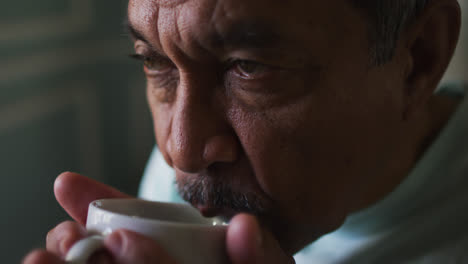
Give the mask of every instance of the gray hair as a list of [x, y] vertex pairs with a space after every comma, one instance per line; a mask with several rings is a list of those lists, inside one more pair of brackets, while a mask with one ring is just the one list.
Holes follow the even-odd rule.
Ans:
[[424, 9], [431, 0], [351, 0], [353, 5], [357, 8], [363, 11], [364, 15], [369, 19], [370, 62], [372, 66], [377, 66], [385, 64], [393, 58], [397, 43], [401, 34], [407, 26], [411, 24], [414, 20]]

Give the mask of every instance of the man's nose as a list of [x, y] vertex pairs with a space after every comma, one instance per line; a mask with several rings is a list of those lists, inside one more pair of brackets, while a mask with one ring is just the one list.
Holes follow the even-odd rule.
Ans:
[[215, 163], [227, 163], [234, 162], [237, 158], [240, 146], [233, 130], [226, 119], [224, 108], [220, 100], [217, 100], [214, 89], [200, 87], [201, 83], [197, 83], [181, 79], [172, 108], [172, 116], [169, 136], [166, 148], [173, 167], [184, 172], [191, 173], [197, 173]]

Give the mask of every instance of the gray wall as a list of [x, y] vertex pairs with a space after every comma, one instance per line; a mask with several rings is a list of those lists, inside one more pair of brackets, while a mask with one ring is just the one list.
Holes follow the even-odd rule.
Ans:
[[45, 235], [50, 228], [67, 217], [55, 201], [52, 190], [54, 178], [61, 172], [67, 170], [80, 172], [130, 193], [135, 193], [144, 164], [153, 144], [152, 128], [144, 96], [144, 81], [139, 64], [128, 59], [126, 55], [132, 52], [131, 46], [124, 33], [122, 23], [127, 1], [105, 0], [17, 0], [3, 1], [0, 10], [0, 205], [2, 233], [0, 240], [0, 258], [3, 263], [19, 263], [24, 254], [32, 248], [44, 246]]
[[468, 0], [459, 0], [460, 5], [462, 9], [462, 29], [457, 49], [450, 66], [444, 78], [443, 82], [461, 82], [468, 83]]

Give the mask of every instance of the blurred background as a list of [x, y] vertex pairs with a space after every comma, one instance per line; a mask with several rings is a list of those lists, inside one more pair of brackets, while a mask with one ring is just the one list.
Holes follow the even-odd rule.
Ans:
[[[3, 230], [0, 240], [0, 257], [3, 263], [18, 263], [27, 252], [36, 247], [43, 247], [47, 231], [59, 222], [68, 218], [55, 201], [53, 194], [53, 181], [61, 171], [75, 171], [111, 185], [127, 193], [135, 194], [145, 163], [154, 143], [151, 122], [144, 96], [144, 77], [139, 63], [130, 60], [127, 55], [132, 53], [132, 47], [125, 34], [123, 23], [127, 1], [123, 0], [39, 0], [4, 1], [0, 10], [0, 224]], [[462, 41], [449, 71], [444, 79], [444, 83], [459, 83], [467, 80], [466, 72], [468, 68], [468, 30], [462, 34]], [[466, 1], [462, 0], [461, 5], [466, 9]], [[466, 17], [463, 22], [468, 26]]]
[[1, 212], [0, 225], [4, 231], [0, 237], [0, 258], [3, 263], [20, 263], [24, 254], [35, 247], [43, 247], [47, 231], [60, 221], [67, 219], [67, 215], [58, 205], [53, 196], [53, 182], [57, 175], [64, 171], [76, 171], [114, 186], [128, 193], [135, 194], [145, 163], [154, 143], [151, 122], [144, 95], [144, 79], [140, 63], [130, 60], [127, 55], [133, 52], [132, 47], [125, 34], [123, 23], [127, 1], [123, 0], [45, 0], [39, 1], [17, 0], [13, 1], [3, 1], [0, 10], [0, 208]]

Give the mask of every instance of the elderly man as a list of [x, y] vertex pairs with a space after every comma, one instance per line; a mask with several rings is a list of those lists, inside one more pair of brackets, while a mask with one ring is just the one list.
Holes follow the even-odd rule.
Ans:
[[[153, 116], [158, 146], [165, 161], [174, 169], [179, 195], [209, 217], [216, 215], [231, 219], [226, 241], [226, 251], [232, 263], [292, 263], [294, 254], [314, 242], [296, 257], [309, 263], [468, 263], [467, 201], [468, 151], [461, 140], [468, 135], [467, 116], [468, 102], [463, 101], [463, 91], [442, 90], [434, 93], [449, 63], [457, 42], [460, 26], [460, 9], [456, 0], [296, 0], [289, 1], [263, 0], [130, 0], [128, 7], [129, 26], [135, 49], [135, 57], [143, 61], [147, 82], [147, 97]], [[65, 173], [56, 180], [55, 191], [58, 201], [78, 223], [64, 222], [50, 232], [47, 239], [47, 251], [35, 251], [25, 258], [25, 263], [63, 263], [61, 258], [75, 241], [82, 237], [87, 205], [93, 199], [107, 197], [126, 197], [116, 190], [73, 173]], [[106, 237], [106, 252], [95, 257], [98, 263], [175, 263], [164, 250], [149, 238], [121, 229]]]

